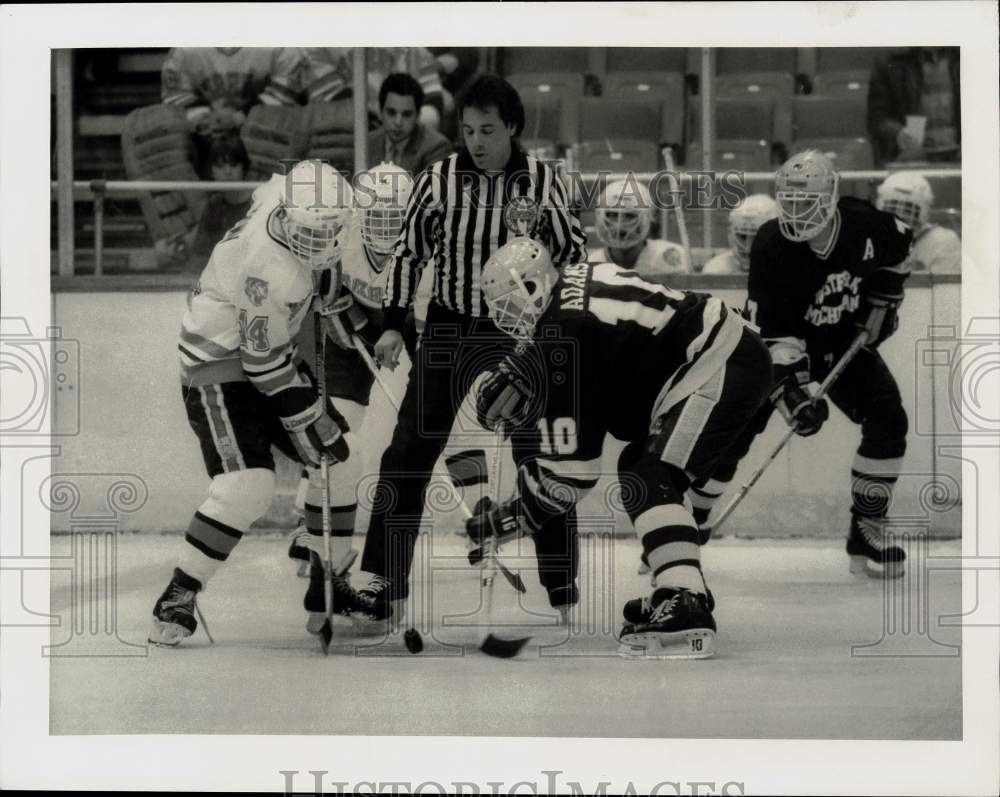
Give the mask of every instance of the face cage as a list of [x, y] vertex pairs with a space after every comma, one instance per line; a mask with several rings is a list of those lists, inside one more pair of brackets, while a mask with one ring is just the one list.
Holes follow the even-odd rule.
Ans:
[[885, 199], [882, 205], [882, 210], [892, 213], [907, 225], [916, 230], [923, 226], [925, 220], [922, 206], [914, 202], [907, 200], [895, 198]]
[[629, 248], [643, 242], [648, 235], [650, 224], [647, 214], [634, 210], [602, 209], [597, 212], [596, 226], [599, 239], [607, 247], [619, 249]]
[[341, 226], [338, 222], [331, 222], [328, 226], [314, 227], [296, 223], [286, 219], [285, 224], [286, 239], [292, 253], [305, 265], [312, 268], [322, 268], [327, 267], [339, 259], [338, 236]]
[[749, 256], [753, 241], [756, 235], [757, 229], [749, 225], [738, 225], [730, 226], [728, 233], [729, 244], [738, 263], [745, 268], [749, 262]]
[[402, 228], [405, 214], [405, 208], [381, 206], [377, 205], [363, 211], [362, 218], [361, 233], [364, 244], [373, 252], [380, 255], [388, 255], [392, 250]]
[[777, 193], [776, 198], [779, 205], [779, 227], [782, 234], [786, 239], [798, 242], [807, 241], [813, 238], [823, 230], [832, 218], [836, 200], [836, 193], [828, 193], [789, 191]]

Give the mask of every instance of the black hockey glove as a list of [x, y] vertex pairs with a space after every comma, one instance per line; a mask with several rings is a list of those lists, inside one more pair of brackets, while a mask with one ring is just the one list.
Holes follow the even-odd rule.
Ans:
[[808, 380], [808, 374], [794, 375], [789, 376], [776, 386], [771, 396], [772, 401], [789, 425], [794, 425], [796, 433], [801, 436], [806, 437], [816, 434], [829, 416], [829, 408], [825, 399], [814, 400], [805, 389], [805, 382], [799, 382], [803, 376]]
[[496, 546], [520, 536], [533, 534], [535, 530], [531, 526], [522, 510], [520, 499], [516, 498], [498, 505], [487, 497], [482, 499], [476, 506], [472, 518], [466, 521], [466, 531], [473, 542], [480, 548], [489, 537], [496, 537]]
[[527, 376], [514, 358], [507, 356], [484, 380], [477, 391], [476, 402], [477, 421], [486, 429], [495, 431], [501, 423], [510, 428], [517, 428], [525, 424], [534, 409], [536, 397]]
[[900, 302], [896, 299], [887, 297], [877, 294], [869, 294], [864, 299], [866, 307], [860, 315], [864, 318], [858, 321], [858, 329], [868, 331], [868, 341], [866, 345], [874, 349], [892, 335], [898, 329], [898, 309]]

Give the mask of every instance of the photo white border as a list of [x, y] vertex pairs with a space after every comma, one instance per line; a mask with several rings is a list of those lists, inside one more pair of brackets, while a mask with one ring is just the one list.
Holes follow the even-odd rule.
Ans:
[[[48, 286], [50, 195], [49, 106], [50, 48], [172, 46], [364, 45], [713, 46], [874, 46], [954, 44], [962, 45], [963, 181], [963, 317], [997, 317], [1000, 303], [998, 83], [997, 4], [990, 2], [826, 3], [447, 4], [261, 5], [4, 6], [0, 11], [0, 209], [0, 256], [3, 315], [27, 316], [34, 332], [52, 325]], [[609, 794], [622, 791], [630, 782], [639, 794], [664, 781], [742, 782], [747, 793], [880, 794], [986, 794], [997, 791], [1000, 724], [997, 677], [998, 631], [995, 627], [965, 629], [963, 653], [963, 742], [924, 742], [737, 740], [496, 739], [457, 737], [342, 737], [333, 745], [325, 737], [177, 736], [48, 737], [49, 661], [39, 655], [50, 634], [46, 628], [4, 629], [0, 637], [0, 781], [3, 788], [281, 790], [280, 770], [329, 770], [328, 781], [476, 782], [489, 794], [488, 781], [528, 781], [546, 788], [545, 770], [562, 770], [558, 783], [577, 780], [588, 790], [610, 780]], [[978, 513], [964, 512], [963, 553], [997, 556], [998, 497], [993, 490], [977, 490], [981, 530], [968, 527]], [[996, 448], [977, 454], [980, 486], [1000, 484]], [[38, 612], [49, 605], [48, 584], [34, 578], [25, 599]], [[980, 599], [996, 601], [997, 571], [980, 572]], [[2, 495], [20, 493], [19, 475], [0, 465]], [[684, 720], [663, 707], [664, 735]], [[16, 528], [21, 520], [2, 515], [0, 529]], [[971, 612], [975, 592], [964, 589], [964, 609]], [[336, 690], [336, 662], [323, 679]], [[967, 492], [977, 475], [969, 469], [964, 475]]]

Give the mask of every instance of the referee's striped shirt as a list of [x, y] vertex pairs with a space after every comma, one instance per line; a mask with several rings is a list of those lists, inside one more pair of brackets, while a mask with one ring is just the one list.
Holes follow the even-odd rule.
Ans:
[[516, 207], [530, 200], [540, 209], [539, 222], [530, 236], [546, 244], [557, 268], [586, 259], [585, 237], [578, 217], [569, 209], [565, 187], [550, 166], [515, 148], [502, 175], [489, 176], [476, 168], [466, 148], [433, 164], [417, 176], [406, 212], [405, 223], [387, 265], [388, 270], [384, 327], [402, 331], [406, 313], [424, 266], [431, 261], [435, 270], [433, 291], [434, 301], [455, 312], [475, 318], [489, 315], [480, 290], [481, 270], [491, 255], [518, 232], [509, 228], [504, 211], [514, 201]]

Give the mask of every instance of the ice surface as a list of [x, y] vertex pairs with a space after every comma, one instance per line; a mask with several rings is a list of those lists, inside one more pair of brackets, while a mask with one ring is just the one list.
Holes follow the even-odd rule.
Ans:
[[[72, 591], [69, 571], [53, 572], [52, 612], [63, 618], [52, 634], [50, 725], [52, 734], [198, 733], [772, 738], [961, 739], [961, 665], [958, 629], [940, 625], [940, 617], [960, 612], [960, 573], [940, 570], [890, 583], [850, 576], [841, 540], [713, 540], [704, 550], [704, 569], [717, 601], [718, 655], [705, 661], [637, 661], [618, 658], [614, 638], [623, 601], [646, 593], [649, 581], [636, 573], [638, 546], [633, 539], [585, 538], [582, 548], [582, 600], [573, 628], [558, 627], [535, 575], [531, 543], [506, 552], [510, 566], [520, 566], [529, 590], [519, 607], [515, 593], [498, 577], [494, 604], [499, 622], [523, 624], [497, 631], [533, 639], [516, 660], [494, 660], [478, 652], [480, 592], [478, 575], [464, 563], [465, 545], [459, 536], [441, 532], [421, 538], [410, 609], [424, 635], [424, 653], [408, 655], [400, 637], [364, 639], [341, 627], [327, 659], [305, 629], [301, 600], [306, 584], [285, 556], [286, 544], [279, 535], [246, 536], [199, 600], [217, 644], [210, 645], [201, 630], [177, 649], [145, 648], [152, 605], [168, 580], [184, 538], [179, 535], [125, 535], [117, 537], [116, 610], [118, 637], [85, 633], [107, 607], [94, 581]], [[929, 560], [911, 556], [914, 576], [935, 556], [957, 555], [959, 542], [931, 542]], [[53, 537], [53, 555], [68, 553], [69, 538]]]

